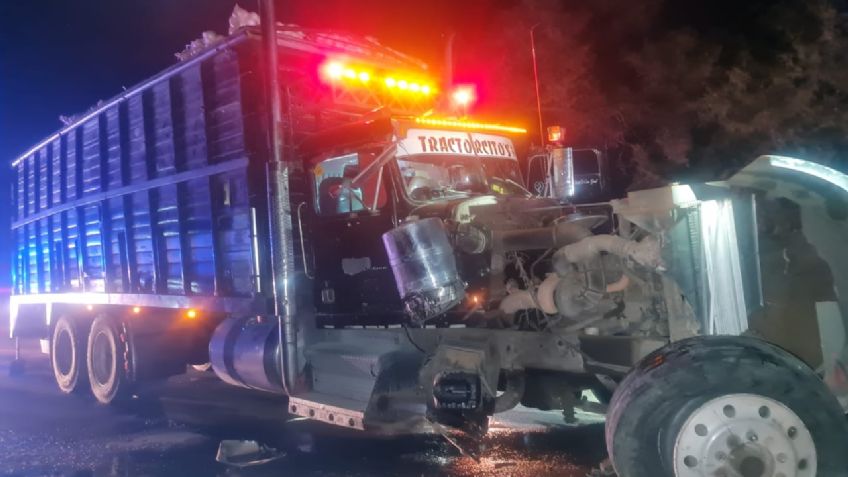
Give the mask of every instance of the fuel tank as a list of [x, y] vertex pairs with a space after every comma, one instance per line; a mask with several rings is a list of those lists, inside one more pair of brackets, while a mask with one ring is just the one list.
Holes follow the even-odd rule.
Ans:
[[220, 323], [216, 329], [209, 344], [209, 355], [213, 370], [220, 379], [230, 384], [247, 388], [282, 394], [283, 388], [281, 383], [280, 352], [278, 324], [276, 320], [259, 317], [243, 317], [241, 318], [231, 318]]

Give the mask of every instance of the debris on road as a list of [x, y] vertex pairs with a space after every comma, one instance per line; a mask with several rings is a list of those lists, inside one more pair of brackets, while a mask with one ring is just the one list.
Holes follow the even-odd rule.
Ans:
[[238, 468], [265, 464], [279, 459], [285, 456], [285, 452], [260, 444], [254, 440], [221, 440], [218, 450], [215, 461]]

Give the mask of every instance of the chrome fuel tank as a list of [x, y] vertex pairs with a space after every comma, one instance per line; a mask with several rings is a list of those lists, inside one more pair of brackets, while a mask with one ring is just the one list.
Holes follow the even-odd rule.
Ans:
[[233, 385], [276, 393], [284, 393], [281, 382], [279, 333], [277, 320], [257, 317], [229, 318], [218, 325], [209, 344], [209, 355], [213, 370], [221, 380]]

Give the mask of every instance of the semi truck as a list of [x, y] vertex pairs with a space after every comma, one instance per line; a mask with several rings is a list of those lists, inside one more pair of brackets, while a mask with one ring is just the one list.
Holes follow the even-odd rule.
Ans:
[[13, 160], [13, 288], [10, 307], [11, 337], [41, 339], [61, 392], [89, 394], [104, 405], [127, 398], [134, 386], [206, 365], [228, 384], [288, 396], [286, 413], [375, 434], [437, 432], [473, 456], [492, 416], [520, 406], [572, 414], [589, 390], [607, 410], [607, 448], [619, 476], [848, 475], [844, 410], [817, 373], [789, 351], [750, 334], [749, 314], [763, 302], [756, 223], [756, 189], [813, 175], [782, 165], [778, 156], [758, 158], [736, 184], [661, 187], [607, 203], [577, 205], [568, 199], [575, 181], [564, 148], [552, 147], [545, 153], [551, 184], [542, 195], [525, 185], [527, 140], [521, 127], [451, 115], [442, 99], [448, 91], [420, 61], [362, 36], [272, 24], [243, 28], [83, 114]]

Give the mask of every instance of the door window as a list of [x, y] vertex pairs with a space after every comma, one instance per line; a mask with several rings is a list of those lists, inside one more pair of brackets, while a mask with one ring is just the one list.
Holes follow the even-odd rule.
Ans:
[[330, 215], [369, 211], [377, 211], [385, 205], [387, 200], [384, 184], [386, 180], [382, 170], [378, 174], [374, 174], [360, 187], [351, 187], [351, 181], [376, 158], [378, 152], [370, 152], [366, 151], [328, 158], [318, 163], [313, 169], [313, 173], [316, 196], [316, 212], [321, 215]]

